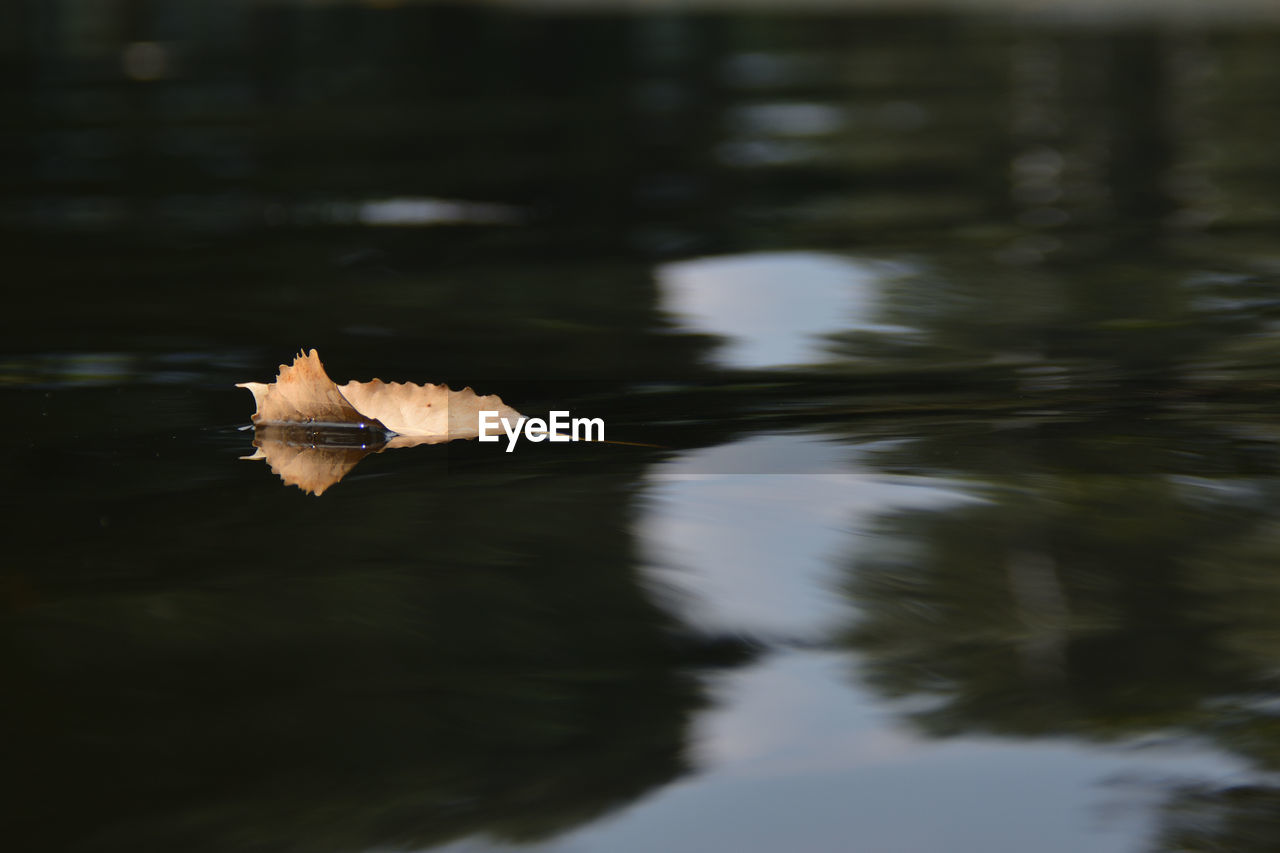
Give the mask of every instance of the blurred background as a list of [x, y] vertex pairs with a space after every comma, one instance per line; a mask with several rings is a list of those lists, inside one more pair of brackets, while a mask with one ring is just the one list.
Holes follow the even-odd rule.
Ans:
[[[1202, 3], [1082, 0], [757, 0], [441, 3], [406, 0], [0, 0], [0, 242], [6, 286], [0, 345], [6, 560], [0, 566], [0, 832], [19, 851], [773, 851], [1264, 851], [1280, 846], [1280, 342], [1280, 59], [1280, 6], [1267, 0]], [[318, 498], [283, 483], [256, 460], [243, 381], [267, 381], [300, 348], [318, 348], [332, 377], [468, 384], [535, 416], [552, 407], [606, 420], [608, 438], [651, 445], [452, 445], [320, 450], [339, 478]]]

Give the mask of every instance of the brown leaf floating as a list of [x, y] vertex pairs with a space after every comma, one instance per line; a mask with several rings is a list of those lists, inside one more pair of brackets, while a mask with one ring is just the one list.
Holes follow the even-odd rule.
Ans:
[[[285, 483], [318, 495], [342, 477], [367, 454], [387, 449], [478, 437], [480, 411], [495, 411], [513, 426], [522, 416], [495, 395], [479, 396], [468, 387], [458, 392], [442, 385], [370, 381], [336, 385], [327, 375], [315, 349], [297, 356], [292, 365], [281, 365], [275, 383], [250, 382], [237, 384], [253, 393], [257, 409], [253, 415], [256, 453], [247, 459], [264, 459]], [[350, 437], [337, 444], [325, 441], [325, 436], [350, 435], [354, 429], [364, 438], [355, 444]]]

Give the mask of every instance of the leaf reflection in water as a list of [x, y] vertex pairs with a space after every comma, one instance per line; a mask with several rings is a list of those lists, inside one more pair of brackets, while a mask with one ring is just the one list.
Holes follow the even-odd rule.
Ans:
[[[343, 478], [365, 457], [393, 446], [386, 433], [377, 430], [292, 427], [288, 426], [256, 427], [253, 441], [255, 453], [240, 458], [247, 460], [265, 460], [273, 472], [287, 485], [296, 486], [309, 494], [319, 495]], [[448, 436], [439, 436], [433, 442], [423, 438], [424, 443], [447, 442]]]

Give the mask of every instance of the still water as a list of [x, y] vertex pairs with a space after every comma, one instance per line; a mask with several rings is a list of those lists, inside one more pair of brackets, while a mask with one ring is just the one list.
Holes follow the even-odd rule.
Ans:
[[[64, 3], [25, 4], [5, 40], [0, 211], [7, 286], [0, 347], [6, 555], [0, 566], [0, 830], [14, 851], [847, 851], [1271, 851], [1280, 841], [1280, 337], [1278, 30], [1260, 22], [1072, 21], [950, 13], [570, 13], [405, 3]], [[333, 377], [469, 384], [535, 416], [553, 408], [607, 420], [609, 445], [441, 445], [345, 455], [341, 475], [319, 497], [285, 484], [252, 455], [251, 397], [234, 383], [267, 380], [301, 347], [318, 347]]]

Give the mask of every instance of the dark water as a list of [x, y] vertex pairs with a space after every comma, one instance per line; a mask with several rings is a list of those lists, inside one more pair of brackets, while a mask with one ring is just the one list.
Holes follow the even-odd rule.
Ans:
[[[1280, 842], [1280, 343], [1279, 30], [1248, 21], [1191, 27], [1144, 19], [1088, 24], [943, 14], [562, 14], [411, 4], [9, 3], [4, 36], [0, 184], [5, 309], [0, 317], [5, 559], [0, 564], [0, 821], [6, 848], [21, 851], [799, 850], [964, 851], [1274, 850]], [[606, 419], [608, 438], [652, 445], [438, 445], [366, 455], [319, 498], [283, 484], [252, 453], [246, 380], [266, 381], [300, 347], [318, 347], [332, 376], [466, 383], [533, 414], [556, 408]]]

